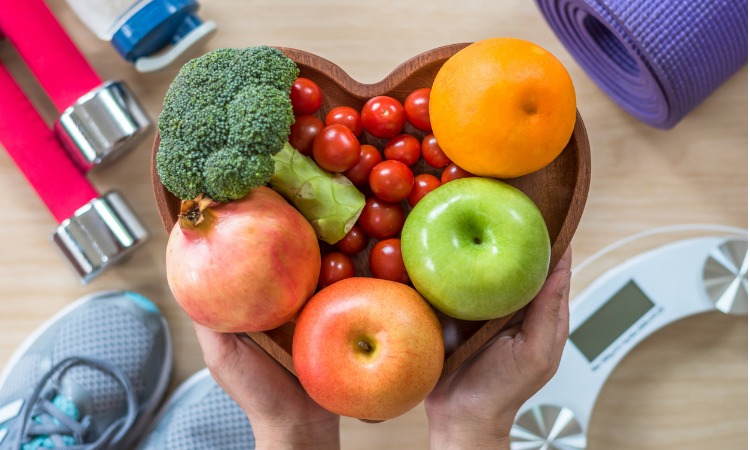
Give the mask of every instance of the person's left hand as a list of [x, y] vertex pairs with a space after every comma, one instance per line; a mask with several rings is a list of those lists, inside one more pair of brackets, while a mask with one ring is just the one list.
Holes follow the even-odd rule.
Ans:
[[514, 316], [504, 329], [480, 351], [476, 353], [457, 370], [440, 380], [424, 403], [429, 423], [431, 448], [471, 449], [488, 448], [497, 449], [510, 448], [510, 432], [515, 417], [520, 407], [551, 378], [558, 368], [569, 331], [569, 294], [572, 256], [569, 248], [530, 305]]
[[322, 408], [309, 397], [296, 378], [246, 335], [218, 333], [196, 324], [195, 329], [208, 368], [216, 382], [235, 400], [248, 416], [255, 436], [257, 449], [335, 449], [339, 448], [339, 416]]

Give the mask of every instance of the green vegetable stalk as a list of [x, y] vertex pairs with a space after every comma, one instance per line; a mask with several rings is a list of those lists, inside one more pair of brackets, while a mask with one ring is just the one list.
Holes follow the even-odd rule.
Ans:
[[330, 244], [338, 242], [352, 227], [356, 222], [365, 204], [365, 196], [342, 174], [333, 174], [322, 169], [311, 159], [305, 156], [286, 143], [280, 151], [273, 156], [275, 164], [275, 173], [271, 176], [270, 186], [294, 205], [310, 222], [320, 239]]

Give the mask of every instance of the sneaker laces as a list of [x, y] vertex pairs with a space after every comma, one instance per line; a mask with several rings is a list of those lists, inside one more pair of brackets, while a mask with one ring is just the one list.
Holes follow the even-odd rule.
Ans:
[[[15, 437], [16, 441], [12, 448], [22, 450], [41, 448], [63, 448], [67, 450], [96, 450], [106, 448], [117, 447], [137, 419], [138, 411], [138, 400], [129, 380], [118, 367], [106, 361], [81, 357], [69, 357], [58, 363], [41, 378], [34, 391], [21, 409], [19, 427]], [[127, 412], [125, 416], [116, 420], [106, 428], [94, 442], [86, 442], [92, 427], [92, 419], [88, 415], [77, 420], [78, 413], [74, 404], [62, 399], [56, 387], [59, 380], [65, 372], [75, 366], [87, 366], [112, 377], [123, 387], [126, 396]], [[53, 386], [47, 386], [54, 376]]]

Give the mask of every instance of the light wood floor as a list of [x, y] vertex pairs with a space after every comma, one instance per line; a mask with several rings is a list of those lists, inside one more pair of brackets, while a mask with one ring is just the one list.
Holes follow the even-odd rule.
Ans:
[[[595, 86], [556, 39], [532, 1], [433, 0], [365, 2], [327, 0], [315, 1], [205, 0], [201, 15], [218, 23], [220, 32], [208, 43], [209, 48], [263, 44], [288, 46], [316, 53], [334, 62], [362, 82], [378, 81], [405, 59], [436, 46], [499, 36], [513, 36], [532, 40], [556, 54], [570, 71], [576, 87], [580, 111], [588, 129], [592, 155], [592, 180], [587, 207], [572, 246], [577, 263], [606, 245], [637, 232], [660, 226], [688, 223], [713, 223], [748, 228], [747, 67], [741, 70], [673, 130], [666, 132], [649, 128], [624, 113]], [[601, 393], [591, 421], [590, 449], [747, 449], [747, 317], [727, 317], [717, 313], [695, 317], [676, 324], [649, 338], [621, 363]], [[5, 199], [0, 227], [0, 291], [0, 364], [4, 363], [20, 342], [44, 320], [82, 294], [103, 289], [120, 288], [138, 291], [154, 300], [167, 316], [176, 345], [174, 385], [202, 367], [202, 361], [190, 322], [171, 299], [164, 275], [164, 251], [167, 237], [158, 218], [151, 192], [149, 173], [150, 142], [144, 142], [117, 163], [90, 175], [100, 192], [116, 188], [136, 207], [153, 238], [130, 259], [87, 286], [81, 286], [48, 240], [56, 224], [4, 152], [0, 152], [0, 191]], [[136, 74], [107, 43], [100, 42], [79, 22], [62, 0], [48, 2], [103, 79], [124, 79], [155, 118], [159, 114], [162, 98], [177, 69], [146, 75]], [[344, 419], [342, 429], [344, 449], [427, 448], [426, 420], [421, 406], [398, 419], [375, 425]], [[50, 118], [56, 115], [12, 50], [0, 42], [0, 55]]]

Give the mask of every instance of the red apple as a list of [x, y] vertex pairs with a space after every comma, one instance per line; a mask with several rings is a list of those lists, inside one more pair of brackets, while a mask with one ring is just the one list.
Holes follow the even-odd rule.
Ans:
[[433, 389], [441, 374], [444, 358], [444, 348], [441, 327], [436, 314], [416, 290], [401, 283], [386, 280], [367, 278], [349, 278], [333, 284], [315, 294], [303, 308], [297, 320], [293, 339], [292, 356], [295, 371], [303, 387], [318, 404], [336, 414], [368, 420], [385, 420], [401, 415], [419, 404]]

